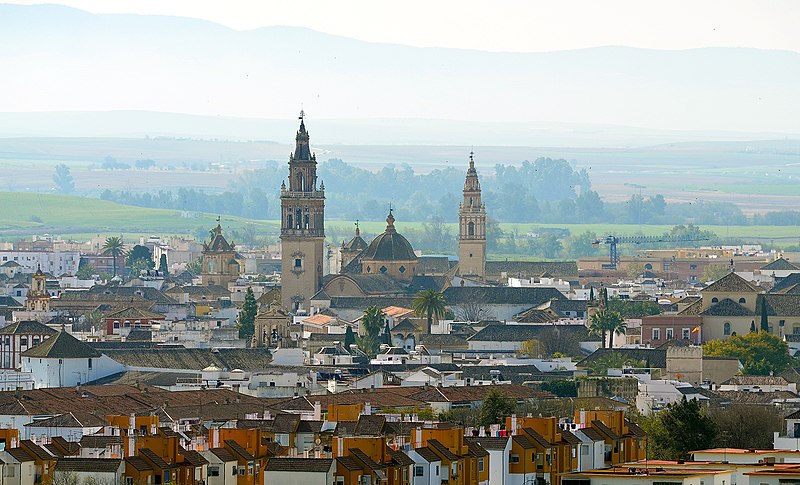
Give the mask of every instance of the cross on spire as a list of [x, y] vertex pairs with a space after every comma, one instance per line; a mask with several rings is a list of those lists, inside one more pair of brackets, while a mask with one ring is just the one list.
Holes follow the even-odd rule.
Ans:
[[300, 121], [304, 120], [304, 118], [305, 114], [303, 109], [301, 108], [300, 114], [298, 119], [302, 120]]

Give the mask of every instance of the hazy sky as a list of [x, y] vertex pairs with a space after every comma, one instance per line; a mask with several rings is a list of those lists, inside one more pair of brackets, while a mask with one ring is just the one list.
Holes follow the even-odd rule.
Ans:
[[[711, 46], [747, 47], [800, 51], [800, 29], [795, 25], [800, 17], [800, 1], [794, 0], [615, 0], [559, 0], [555, 1], [505, 0], [499, 2], [462, 0], [408, 0], [404, 1], [340, 0], [267, 1], [261, 0], [71, 0], [57, 3], [97, 13], [129, 13], [171, 15], [206, 19], [240, 30], [276, 25], [301, 26], [324, 32], [370, 41], [422, 46], [450, 47], [500, 51], [547, 51], [607, 45], [619, 45], [663, 49], [681, 49]], [[8, 3], [34, 4], [41, 3], [22, 0]]]

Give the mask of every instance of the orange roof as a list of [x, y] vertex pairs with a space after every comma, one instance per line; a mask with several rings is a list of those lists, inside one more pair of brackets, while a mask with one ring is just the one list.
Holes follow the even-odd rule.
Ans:
[[390, 317], [397, 318], [405, 316], [409, 314], [413, 313], [413, 310], [401, 307], [395, 306], [388, 306], [390, 307], [383, 308], [382, 311], [384, 314]]
[[303, 323], [306, 323], [318, 325], [326, 325], [330, 323], [334, 318], [334, 317], [327, 315], [321, 314], [317, 314], [303, 320]]

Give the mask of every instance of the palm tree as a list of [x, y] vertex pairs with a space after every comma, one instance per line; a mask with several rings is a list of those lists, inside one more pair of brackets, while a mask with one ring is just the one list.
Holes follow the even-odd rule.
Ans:
[[113, 257], [112, 261], [113, 267], [113, 275], [116, 276], [117, 274], [117, 260], [118, 256], [124, 253], [124, 244], [121, 237], [113, 236], [107, 238], [102, 249], [103, 254], [109, 254]]
[[382, 310], [376, 306], [371, 306], [366, 309], [362, 318], [362, 324], [366, 334], [370, 336], [374, 339], [378, 335], [384, 324], [384, 315]]
[[609, 347], [613, 349], [613, 334], [624, 334], [627, 330], [624, 319], [619, 312], [613, 311], [605, 308], [592, 315], [589, 329], [591, 333], [601, 336], [601, 347], [606, 349], [606, 334], [609, 334]]
[[445, 315], [446, 307], [446, 302], [443, 294], [434, 290], [424, 290], [417, 293], [412, 302], [412, 308], [417, 316], [422, 317], [427, 317], [427, 334], [431, 333], [432, 322], [434, 318], [437, 320]]

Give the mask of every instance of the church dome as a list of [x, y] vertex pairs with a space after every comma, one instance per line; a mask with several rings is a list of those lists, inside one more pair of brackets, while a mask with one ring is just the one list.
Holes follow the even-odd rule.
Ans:
[[361, 256], [361, 261], [412, 261], [417, 259], [417, 258], [411, 245], [406, 238], [397, 232], [394, 226], [394, 218], [391, 209], [387, 219], [387, 227], [384, 233], [377, 236], [364, 251]]

